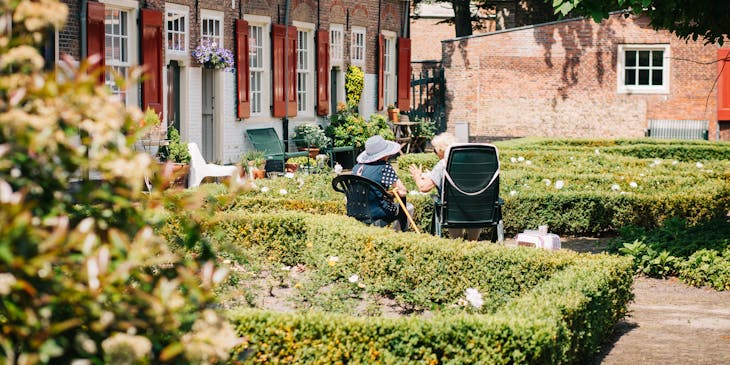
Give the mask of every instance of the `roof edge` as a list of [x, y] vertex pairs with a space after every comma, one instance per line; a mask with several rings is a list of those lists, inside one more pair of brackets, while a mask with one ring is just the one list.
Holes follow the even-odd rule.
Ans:
[[[519, 27], [511, 28], [490, 32], [461, 37], [457, 37], [441, 40], [442, 43], [482, 37], [499, 34], [530, 29], [558, 24], [579, 20], [592, 19], [587, 16], [581, 16], [583, 17], [578, 17], [566, 19], [562, 19], [554, 21], [523, 26]], [[609, 12], [609, 17], [613, 15], [620, 14], [630, 13], [630, 10], [618, 10], [620, 11]]]

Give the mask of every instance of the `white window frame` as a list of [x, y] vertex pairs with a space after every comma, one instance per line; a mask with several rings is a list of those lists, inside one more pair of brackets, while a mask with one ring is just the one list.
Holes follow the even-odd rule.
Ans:
[[[223, 12], [205, 9], [201, 9], [200, 36], [200, 40], [199, 44], [203, 44], [205, 42], [214, 42], [218, 48], [224, 48], [224, 16]], [[210, 28], [206, 33], [205, 28], [206, 22], [218, 23], [218, 29], [217, 27], [218, 34], [211, 34]]]
[[[165, 3], [165, 30], [166, 34], [165, 39], [165, 49], [169, 59], [173, 58], [177, 59], [180, 58], [187, 57], [189, 49], [190, 34], [189, 29], [189, 21], [190, 15], [188, 6], [180, 5], [179, 4]], [[183, 31], [171, 29], [170, 30], [171, 22], [175, 23], [176, 22], [184, 28]], [[170, 37], [179, 39], [178, 43], [182, 47], [171, 47], [170, 41]]]
[[[121, 101], [127, 105], [139, 105], [137, 86], [132, 86], [125, 90], [120, 90], [116, 85], [114, 81], [114, 74], [109, 70], [113, 69], [121, 72], [126, 78], [128, 70], [133, 66], [137, 65], [139, 44], [138, 35], [138, 27], [136, 22], [138, 17], [138, 2], [130, 0], [104, 0], [105, 8], [105, 13], [109, 10], [119, 10], [127, 13], [126, 26], [127, 30], [126, 39], [126, 60], [118, 59], [109, 56], [111, 47], [106, 47], [105, 62], [106, 69], [105, 74], [105, 83], [111, 89], [113, 94], [119, 97]], [[105, 16], [105, 43], [107, 42], [106, 23], [106, 13]]]
[[344, 66], [344, 26], [341, 24], [330, 24], [330, 65], [335, 66]]
[[[314, 33], [315, 25], [310, 23], [306, 23], [295, 21], [292, 23], [297, 29], [297, 104], [297, 116], [314, 116], [314, 101], [315, 97], [314, 88], [314, 70], [316, 47], [314, 40]], [[301, 43], [303, 39], [307, 44]]]
[[351, 62], [353, 65], [360, 66], [364, 68], [365, 64], [366, 56], [366, 28], [362, 27], [353, 26], [351, 29]]
[[[255, 122], [257, 118], [262, 119], [268, 117], [270, 113], [270, 77], [270, 32], [271, 20], [269, 17], [252, 15], [244, 15], [244, 19], [249, 23], [249, 72], [250, 92], [249, 97], [251, 109], [251, 120]], [[252, 39], [255, 35], [251, 28], [259, 28], [261, 41], [259, 47]], [[257, 64], [252, 58], [254, 49], [259, 50], [258, 58], [261, 64]], [[258, 76], [258, 90], [256, 90], [256, 85], [253, 81], [254, 76]]]
[[[617, 64], [617, 89], [618, 93], [627, 94], [668, 94], [670, 91], [670, 44], [622, 44], [618, 45]], [[627, 51], [663, 51], [663, 60], [661, 68], [662, 72], [662, 85], [625, 85], [625, 79], [626, 63], [625, 56]], [[646, 69], [650, 70], [649, 80], [652, 81], [651, 71], [660, 67], [653, 66], [650, 58], [649, 66], [639, 66], [637, 57], [637, 65], [633, 68], [640, 69]]]
[[383, 67], [384, 81], [384, 101], [385, 105], [396, 105], [396, 85], [397, 81], [396, 76], [396, 34], [393, 32], [383, 31], [384, 41], [384, 69]]

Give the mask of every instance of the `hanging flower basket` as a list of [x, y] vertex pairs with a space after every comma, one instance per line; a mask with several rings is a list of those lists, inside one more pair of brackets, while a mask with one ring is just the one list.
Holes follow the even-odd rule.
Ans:
[[233, 52], [225, 48], [217, 47], [217, 43], [209, 43], [205, 42], [197, 46], [193, 51], [193, 57], [205, 68], [229, 71], [233, 70], [234, 62]]

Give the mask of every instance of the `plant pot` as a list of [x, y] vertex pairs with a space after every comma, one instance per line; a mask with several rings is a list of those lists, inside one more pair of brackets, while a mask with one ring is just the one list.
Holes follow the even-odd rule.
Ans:
[[309, 155], [309, 158], [315, 158], [319, 153], [320, 149], [318, 148], [300, 148], [297, 150], [302, 151], [308, 151]]
[[393, 109], [389, 109], [388, 112], [388, 116], [390, 121], [395, 123], [399, 122], [399, 113], [400, 113], [399, 109], [395, 108]]
[[299, 166], [298, 164], [294, 163], [286, 163], [285, 166], [285, 172], [295, 172], [298, 170]]
[[264, 169], [259, 169], [257, 168], [252, 170], [254, 178], [255, 179], [264, 179], [266, 176], [266, 170]]
[[161, 187], [163, 189], [183, 189], [187, 187], [188, 179], [190, 168], [190, 164], [182, 164], [169, 162], [161, 163], [161, 171], [163, 175], [163, 181]]

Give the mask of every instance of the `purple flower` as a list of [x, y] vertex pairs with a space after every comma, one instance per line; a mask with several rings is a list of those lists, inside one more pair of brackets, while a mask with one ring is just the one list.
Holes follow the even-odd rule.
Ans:
[[234, 60], [233, 53], [228, 49], [217, 47], [216, 43], [212, 43], [204, 42], [197, 46], [193, 51], [193, 56], [198, 62], [206, 67], [228, 71], [233, 71]]

